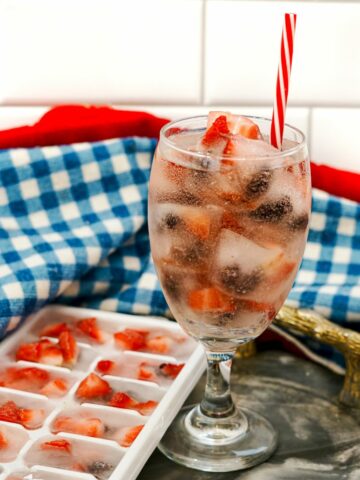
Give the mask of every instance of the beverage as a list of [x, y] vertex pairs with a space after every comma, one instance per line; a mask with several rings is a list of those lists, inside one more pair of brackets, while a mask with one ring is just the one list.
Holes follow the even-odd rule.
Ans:
[[258, 336], [265, 330], [284, 302], [293, 283], [303, 252], [307, 235], [311, 197], [308, 160], [297, 152], [295, 156], [290, 152], [297, 144], [288, 139], [284, 147], [290, 151], [287, 157], [270, 145], [255, 123], [248, 119], [218, 112], [209, 114], [207, 129], [184, 127], [181, 131], [169, 129], [165, 142], [160, 144], [155, 156], [151, 178], [149, 201], [149, 223], [153, 257], [167, 301], [176, 319], [189, 334], [220, 351], [228, 351], [232, 345], [242, 343]]
[[176, 319], [188, 333], [204, 345], [208, 363], [207, 382], [203, 399], [199, 406], [183, 408], [165, 435], [159, 447], [164, 454], [177, 462], [200, 470], [223, 472], [252, 467], [268, 458], [276, 447], [277, 435], [268, 421], [253, 411], [236, 408], [230, 390], [230, 366], [237, 346], [259, 336], [273, 319], [288, 295], [302, 257], [307, 236], [311, 198], [309, 167], [304, 137], [298, 130], [285, 126], [282, 150], [275, 149], [268, 141], [271, 122], [265, 119], [252, 119], [221, 112], [211, 112], [208, 117], [194, 117], [169, 124], [162, 129], [151, 173], [149, 196], [149, 226], [152, 254], [165, 296]]

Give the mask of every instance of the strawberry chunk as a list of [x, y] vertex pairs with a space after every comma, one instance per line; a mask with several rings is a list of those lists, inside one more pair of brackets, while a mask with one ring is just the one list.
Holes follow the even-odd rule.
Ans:
[[150, 381], [156, 381], [157, 378], [154, 369], [154, 367], [146, 362], [143, 362], [139, 365], [137, 375], [137, 379], [141, 380]]
[[72, 366], [76, 363], [78, 355], [78, 348], [77, 343], [71, 332], [65, 331], [60, 334], [59, 339], [59, 347], [61, 350], [65, 365]]
[[107, 396], [111, 393], [112, 389], [108, 382], [103, 379], [94, 373], [90, 373], [80, 384], [76, 392], [76, 397], [86, 399], [103, 398]]
[[15, 402], [9, 401], [4, 404], [0, 406], [0, 420], [8, 422], [20, 424], [27, 428], [32, 429], [38, 428], [41, 424], [44, 416], [43, 410], [36, 410], [24, 409], [17, 406]]
[[63, 333], [65, 331], [69, 331], [70, 329], [67, 323], [62, 322], [64, 323], [56, 323], [52, 325], [46, 326], [41, 330], [40, 335], [41, 336], [46, 336], [58, 338], [62, 332]]
[[202, 289], [191, 291], [188, 296], [188, 304], [193, 310], [201, 312], [233, 312], [236, 308], [233, 298], [214, 287], [210, 287]]
[[146, 345], [147, 350], [153, 353], [165, 354], [169, 352], [174, 344], [174, 340], [168, 336], [163, 335], [159, 335], [159, 336], [154, 337], [147, 340]]
[[52, 380], [45, 385], [40, 391], [40, 393], [47, 396], [47, 397], [56, 398], [60, 397], [66, 394], [68, 390], [68, 384], [65, 380], [60, 378], [55, 378], [57, 379]]
[[227, 121], [226, 115], [219, 115], [211, 125], [206, 131], [204, 136], [202, 140], [202, 145], [206, 147], [212, 147], [219, 143], [224, 141], [224, 136], [230, 134], [230, 132]]
[[134, 351], [143, 349], [146, 345], [146, 338], [149, 332], [130, 329], [126, 329], [119, 332], [114, 333], [114, 338], [116, 346], [124, 350], [134, 350]]
[[105, 430], [103, 422], [98, 418], [74, 418], [66, 416], [59, 416], [54, 422], [52, 429], [53, 433], [65, 432], [98, 438], [103, 437]]
[[113, 369], [115, 366], [115, 362], [108, 360], [100, 360], [97, 364], [97, 369], [100, 373], [105, 374], [110, 374]]
[[88, 337], [98, 343], [103, 343], [104, 339], [103, 334], [99, 327], [97, 323], [97, 319], [93, 317], [94, 318], [88, 318], [81, 320], [79, 320], [76, 324], [76, 328], [84, 335]]
[[184, 220], [187, 230], [200, 239], [205, 241], [209, 237], [211, 224], [211, 220], [210, 216], [203, 211], [201, 211], [198, 209], [188, 209], [187, 214]]
[[185, 365], [183, 364], [178, 364], [164, 363], [159, 366], [159, 367], [161, 374], [167, 377], [174, 378], [172, 379], [176, 378]]
[[0, 406], [0, 420], [13, 423], [21, 423], [20, 409], [19, 408], [13, 401], [9, 401], [4, 404]]
[[40, 353], [40, 346], [39, 342], [35, 342], [37, 343], [25, 343], [20, 345], [17, 350], [16, 355], [16, 360], [21, 360], [33, 362], [37, 362], [39, 361]]
[[63, 439], [58, 439], [60, 440], [55, 440], [41, 443], [40, 448], [41, 450], [48, 451], [52, 451], [65, 452], [69, 454], [71, 454], [72, 447], [71, 443], [67, 440]]
[[0, 431], [0, 451], [6, 449], [8, 446], [8, 442], [7, 438], [6, 438], [4, 433]]
[[114, 407], [118, 408], [131, 409], [136, 409], [138, 403], [136, 400], [125, 393], [121, 392], [115, 392], [108, 403], [108, 405]]
[[132, 427], [128, 427], [124, 429], [122, 429], [121, 435], [118, 441], [119, 444], [123, 447], [130, 447], [142, 430], [144, 426], [145, 425], [139, 425]]
[[48, 372], [44, 370], [34, 367], [26, 367], [22, 368], [8, 368], [5, 374], [5, 379], [6, 386], [11, 388], [35, 392], [42, 388], [49, 380], [50, 376]]
[[40, 354], [38, 362], [48, 365], [57, 366], [62, 366], [64, 359], [62, 351], [59, 346], [51, 343], [48, 344], [41, 340], [40, 345]]
[[257, 140], [262, 138], [259, 127], [251, 120], [249, 118], [237, 115], [230, 115], [230, 118], [228, 118], [228, 122], [231, 133], [236, 135], [240, 135], [249, 139]]
[[158, 402], [150, 400], [150, 401], [139, 403], [137, 404], [136, 409], [141, 415], [147, 416], [151, 415], [158, 404]]

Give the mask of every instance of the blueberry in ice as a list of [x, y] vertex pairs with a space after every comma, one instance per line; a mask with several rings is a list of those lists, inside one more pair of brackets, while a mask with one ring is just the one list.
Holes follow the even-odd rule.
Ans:
[[198, 198], [198, 197], [187, 191], [182, 191], [177, 194], [176, 199], [177, 202], [182, 204], [194, 206], [199, 206], [203, 204], [202, 200]]
[[176, 274], [170, 272], [166, 272], [163, 276], [163, 284], [165, 291], [171, 295], [177, 295], [178, 293], [179, 279], [178, 279]]
[[279, 199], [275, 201], [272, 201], [261, 204], [259, 207], [250, 213], [250, 217], [256, 220], [269, 223], [277, 223], [281, 221], [286, 215], [292, 212], [293, 208], [289, 196], [284, 196]]
[[272, 176], [272, 171], [265, 169], [260, 171], [253, 175], [251, 179], [246, 186], [245, 191], [246, 195], [249, 199], [253, 199], [258, 197], [265, 193], [269, 188]]
[[307, 213], [304, 213], [293, 217], [289, 220], [288, 225], [289, 229], [293, 231], [302, 231], [306, 229], [308, 225], [309, 221], [309, 217]]
[[165, 216], [162, 220], [162, 226], [168, 229], [172, 230], [176, 228], [181, 222], [181, 218], [179, 216], [172, 213], [169, 213], [165, 215]]
[[208, 252], [208, 250], [202, 242], [199, 241], [183, 247], [172, 247], [172, 254], [177, 261], [185, 265], [190, 265], [198, 263], [204, 260], [205, 257]]
[[236, 294], [245, 294], [255, 289], [258, 285], [261, 280], [262, 276], [262, 270], [259, 268], [250, 273], [243, 273], [238, 265], [234, 265], [223, 268], [220, 274], [220, 280], [223, 286], [228, 290]]
[[93, 463], [88, 466], [88, 472], [92, 474], [96, 477], [98, 478], [102, 478], [101, 476], [99, 477], [98, 476], [104, 473], [106, 473], [112, 470], [113, 466], [109, 464], [102, 461], [94, 461]]

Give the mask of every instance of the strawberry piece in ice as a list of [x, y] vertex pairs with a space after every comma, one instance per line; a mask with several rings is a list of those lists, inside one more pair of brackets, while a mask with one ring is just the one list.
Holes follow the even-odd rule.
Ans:
[[92, 317], [93, 318], [88, 318], [80, 320], [76, 323], [76, 328], [84, 335], [88, 337], [92, 340], [98, 343], [102, 343], [104, 342], [104, 338], [103, 334], [98, 325], [97, 320], [96, 318]]
[[130, 447], [142, 430], [144, 426], [145, 425], [136, 425], [138, 426], [131, 427], [127, 427], [122, 429], [115, 434], [113, 438], [118, 442], [120, 446], [125, 447]]
[[138, 403], [136, 407], [136, 411], [137, 411], [142, 415], [147, 416], [151, 415], [157, 406], [158, 404], [158, 402], [150, 400], [150, 401]]
[[98, 418], [76, 418], [65, 416], [59, 416], [54, 422], [52, 429], [53, 433], [66, 432], [71, 433], [98, 438], [104, 437], [105, 428], [103, 422]]
[[62, 396], [66, 394], [69, 388], [68, 384], [65, 380], [60, 378], [57, 378], [50, 381], [38, 392], [51, 398], [57, 398]]
[[50, 451], [65, 452], [71, 455], [72, 447], [71, 443], [67, 440], [63, 439], [58, 439], [60, 440], [55, 440], [41, 443], [40, 445], [40, 449], [46, 451]]
[[186, 215], [183, 220], [185, 224], [186, 229], [201, 240], [205, 240], [209, 237], [211, 224], [211, 218], [209, 214], [207, 214], [205, 210], [201, 210], [197, 208], [194, 209], [190, 208], [186, 210]]
[[162, 375], [170, 378], [175, 379], [183, 368], [185, 364], [178, 364], [164, 363], [159, 366], [159, 369]]
[[149, 364], [146, 362], [142, 362], [139, 366], [137, 372], [137, 378], [138, 380], [151, 381], [156, 381], [157, 377], [156, 375], [154, 366]]
[[107, 405], [118, 408], [131, 409], [136, 410], [136, 406], [138, 405], [138, 402], [134, 399], [125, 393], [121, 392], [117, 392], [112, 395], [112, 396]]
[[19, 368], [13, 367], [7, 369], [3, 377], [4, 386], [15, 389], [24, 390], [31, 392], [36, 392], [44, 386], [48, 382], [50, 378], [50, 374], [46, 371], [35, 367], [29, 367]]
[[105, 398], [111, 393], [112, 389], [108, 382], [107, 382], [97, 375], [91, 372], [80, 384], [76, 392], [76, 398], [88, 399]]
[[70, 329], [68, 324], [66, 323], [56, 323], [52, 325], [46, 326], [41, 330], [40, 334], [41, 338], [43, 336], [53, 337], [58, 338], [62, 332], [63, 333], [65, 331], [69, 331]]
[[15, 402], [9, 401], [4, 404], [0, 406], [0, 420], [13, 423], [22, 424], [25, 428], [34, 429], [40, 427], [42, 423], [44, 416], [44, 410], [24, 409], [17, 406]]
[[40, 353], [40, 345], [39, 341], [34, 343], [25, 343], [19, 346], [17, 351], [16, 354], [16, 360], [21, 360], [33, 362], [37, 362], [39, 361]]
[[168, 353], [171, 349], [174, 343], [174, 341], [171, 337], [164, 335], [159, 335], [154, 337], [147, 340], [146, 345], [146, 349], [151, 352], [154, 353], [164, 354]]
[[203, 312], [222, 312], [226, 313], [235, 311], [236, 307], [235, 303], [233, 298], [221, 291], [214, 287], [209, 287], [203, 289], [191, 291], [188, 296], [188, 304], [190, 308], [196, 311]]
[[6, 438], [4, 433], [0, 431], [0, 451], [6, 449], [8, 446], [8, 442], [7, 438]]
[[71, 332], [65, 331], [60, 334], [59, 339], [59, 347], [61, 350], [63, 357], [64, 364], [68, 366], [72, 366], [76, 363], [77, 359], [79, 353], [77, 343]]
[[225, 117], [227, 123], [228, 131], [227, 133], [230, 133], [234, 135], [240, 135], [249, 139], [262, 139], [261, 133], [259, 127], [251, 120], [249, 118], [238, 115], [232, 114], [228, 112], [216, 111], [211, 111], [208, 115], [208, 129], [220, 118]]
[[143, 349], [146, 345], [146, 339], [148, 335], [148, 331], [144, 331], [129, 329], [124, 330], [119, 332], [114, 333], [114, 338], [116, 346], [124, 350], [132, 350], [134, 351]]
[[38, 362], [48, 365], [57, 366], [62, 366], [64, 359], [62, 351], [59, 346], [48, 341], [44, 340], [39, 342], [40, 352]]
[[99, 372], [105, 375], [106, 374], [110, 374], [113, 369], [115, 366], [115, 362], [114, 362], [110, 360], [101, 360], [97, 363], [97, 367], [96, 367]]
[[203, 137], [201, 142], [204, 147], [212, 147], [216, 146], [220, 143], [226, 142], [226, 138], [223, 136], [230, 134], [230, 132], [227, 121], [226, 115], [219, 115], [214, 121], [207, 129]]

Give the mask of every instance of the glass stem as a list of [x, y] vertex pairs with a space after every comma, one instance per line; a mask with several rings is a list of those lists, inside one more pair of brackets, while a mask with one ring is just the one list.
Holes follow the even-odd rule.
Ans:
[[232, 416], [235, 412], [235, 406], [231, 395], [230, 386], [230, 381], [231, 363], [235, 352], [223, 353], [220, 354], [207, 351], [207, 378], [204, 396], [200, 406], [201, 413], [212, 418], [222, 418]]

